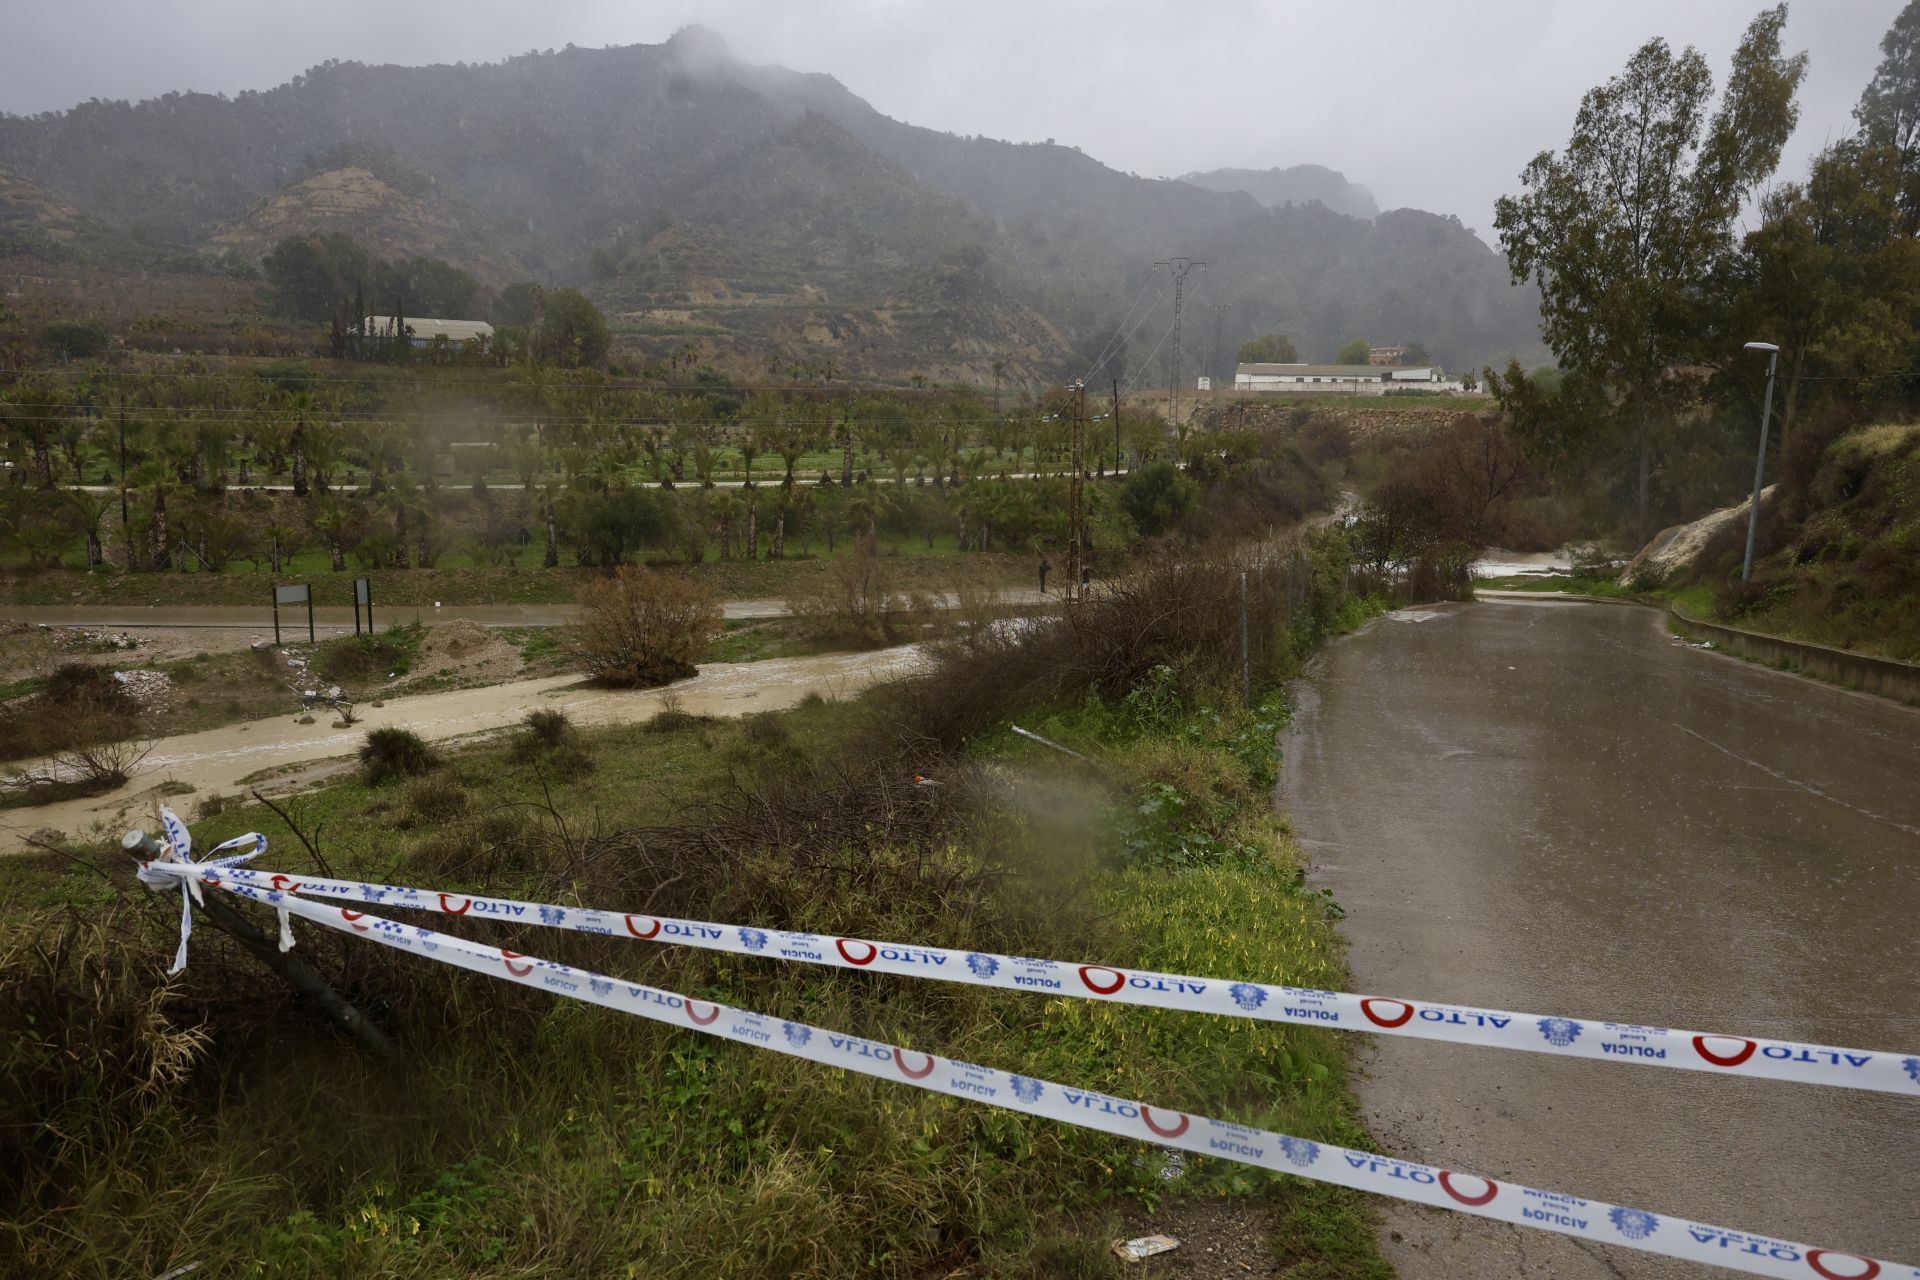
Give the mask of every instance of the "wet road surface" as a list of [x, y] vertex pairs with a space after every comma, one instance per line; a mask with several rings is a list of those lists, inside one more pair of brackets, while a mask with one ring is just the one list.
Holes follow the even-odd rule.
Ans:
[[[1355, 989], [1385, 995], [1920, 1053], [1920, 712], [1673, 644], [1656, 611], [1622, 606], [1504, 601], [1403, 612], [1332, 648], [1297, 694], [1297, 719], [1286, 740], [1281, 796], [1324, 884], [1346, 908]], [[1920, 1083], [1911, 1098], [1380, 1037], [1363, 1056], [1362, 1106], [1373, 1133], [1393, 1154], [1816, 1245], [1920, 1264]], [[1382, 1246], [1403, 1277], [1676, 1277], [1709, 1274], [1705, 1267], [1385, 1201]]]

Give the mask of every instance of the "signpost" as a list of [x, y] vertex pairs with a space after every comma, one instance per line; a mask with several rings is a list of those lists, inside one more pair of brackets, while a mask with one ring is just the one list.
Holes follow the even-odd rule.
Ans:
[[305, 603], [307, 607], [310, 643], [315, 643], [314, 619], [311, 587], [307, 584], [294, 584], [274, 587], [274, 621], [276, 646], [281, 643], [281, 632], [279, 607], [282, 603], [291, 604]]
[[361, 606], [365, 604], [367, 633], [371, 635], [374, 631], [370, 578], [355, 578], [353, 582], [355, 629], [355, 635], [360, 634], [360, 624]]

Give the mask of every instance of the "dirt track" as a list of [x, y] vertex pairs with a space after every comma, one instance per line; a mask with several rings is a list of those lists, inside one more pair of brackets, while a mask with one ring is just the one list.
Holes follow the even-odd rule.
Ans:
[[581, 726], [639, 722], [653, 717], [670, 698], [688, 713], [730, 716], [791, 707], [813, 691], [830, 698], [846, 697], [885, 677], [905, 671], [919, 661], [916, 647], [907, 646], [874, 652], [708, 665], [694, 678], [657, 690], [617, 691], [586, 688], [574, 674], [395, 700], [383, 707], [359, 707], [360, 722], [347, 729], [333, 728], [324, 712], [310, 725], [299, 725], [285, 715], [159, 740], [126, 786], [109, 795], [0, 813], [0, 853], [28, 850], [25, 836], [51, 829], [70, 837], [93, 838], [114, 833], [125, 818], [147, 808], [153, 787], [168, 780], [191, 786], [198, 795], [235, 790], [240, 779], [271, 770], [291, 770], [298, 782], [310, 784], [339, 769], [338, 761], [354, 752], [369, 729], [399, 725], [436, 741], [499, 730], [516, 724], [538, 706], [561, 709]]

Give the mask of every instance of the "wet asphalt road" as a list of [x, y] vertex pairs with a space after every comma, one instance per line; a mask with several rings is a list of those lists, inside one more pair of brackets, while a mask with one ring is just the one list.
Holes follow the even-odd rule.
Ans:
[[[1325, 886], [1342, 902], [1358, 991], [1920, 1054], [1920, 712], [1672, 644], [1657, 612], [1624, 606], [1502, 602], [1437, 608], [1426, 620], [1387, 619], [1331, 649], [1297, 695], [1297, 718], [1286, 739], [1281, 796]], [[1381, 1037], [1363, 1057], [1362, 1105], [1373, 1133], [1395, 1155], [1841, 1250], [1920, 1265], [1920, 1085], [1911, 1098]], [[1403, 1277], [1679, 1277], [1712, 1274], [1708, 1268], [1384, 1200], [1383, 1247]]]

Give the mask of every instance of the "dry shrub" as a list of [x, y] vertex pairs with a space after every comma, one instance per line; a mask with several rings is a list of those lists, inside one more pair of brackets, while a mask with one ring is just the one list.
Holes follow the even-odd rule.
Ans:
[[954, 603], [946, 618], [951, 628], [964, 635], [982, 633], [990, 629], [1004, 614], [1004, 589], [998, 577], [991, 570], [963, 560], [947, 577], [947, 585]]
[[372, 785], [379, 785], [391, 779], [418, 776], [429, 772], [439, 764], [439, 759], [426, 740], [410, 730], [396, 727], [385, 727], [370, 731], [358, 753], [365, 779]]
[[8, 704], [0, 711], [0, 759], [52, 756], [114, 740], [132, 740], [137, 734], [139, 709], [109, 668], [65, 663], [50, 673], [46, 685], [33, 697]]
[[800, 623], [801, 629], [815, 638], [859, 645], [878, 646], [897, 642], [910, 628], [917, 601], [896, 586], [872, 539], [866, 537], [856, 542], [848, 554], [832, 560], [823, 572], [788, 591], [788, 610]]
[[45, 757], [30, 768], [13, 771], [2, 784], [16, 802], [30, 805], [109, 792], [125, 784], [153, 744], [133, 737], [133, 721], [122, 713], [97, 705], [84, 704], [56, 708], [45, 705], [29, 713], [29, 736]]
[[1123, 696], [1163, 665], [1174, 672], [1184, 693], [1239, 685], [1240, 575], [1246, 573], [1249, 665], [1256, 678], [1277, 669], [1290, 625], [1320, 626], [1338, 598], [1339, 574], [1324, 582], [1315, 578], [1312, 561], [1278, 545], [1257, 550], [1204, 549], [1142, 561], [1131, 574], [1110, 581], [1059, 618], [1032, 619], [972, 630], [936, 647], [933, 671], [891, 683], [878, 697], [873, 734], [892, 737], [908, 755], [951, 752], [979, 734], [1001, 729], [1017, 709], [1077, 702], [1091, 691], [1113, 700]]
[[584, 615], [570, 651], [596, 682], [617, 687], [653, 687], [696, 674], [695, 659], [722, 631], [723, 611], [713, 592], [685, 578], [627, 564], [608, 576], [586, 584], [577, 595]]

